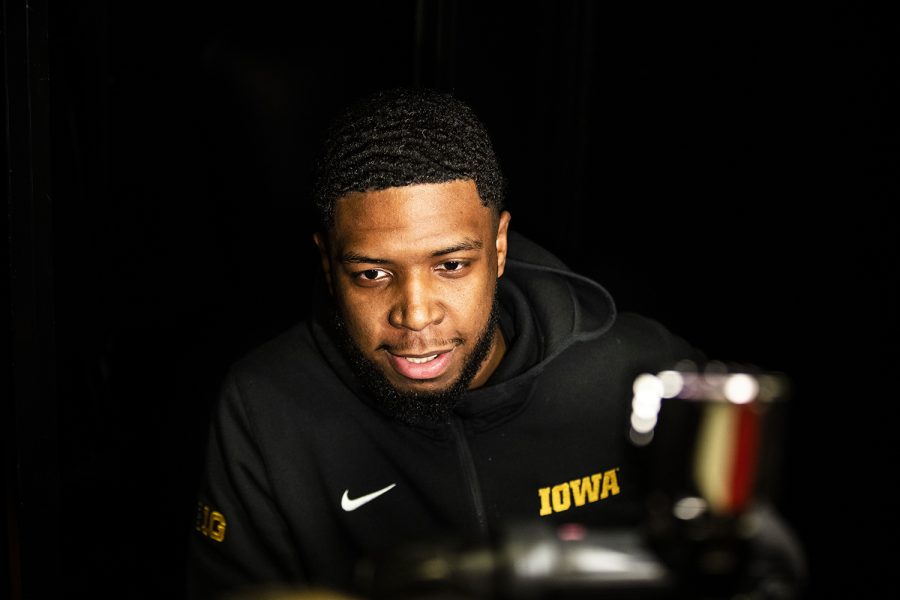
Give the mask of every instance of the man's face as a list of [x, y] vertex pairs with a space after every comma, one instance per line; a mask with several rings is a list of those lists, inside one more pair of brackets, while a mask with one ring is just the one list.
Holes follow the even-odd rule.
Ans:
[[[376, 368], [398, 393], [428, 396], [445, 392], [459, 383], [469, 363], [469, 388], [482, 385], [498, 365], [506, 347], [491, 318], [497, 279], [505, 268], [509, 213], [496, 216], [493, 210], [482, 205], [473, 180], [458, 180], [453, 182], [407, 186], [373, 192], [348, 194], [337, 201], [333, 230], [326, 237], [316, 234], [326, 276], [347, 333], [363, 357]], [[485, 358], [472, 365], [472, 357], [480, 339], [488, 347]]]

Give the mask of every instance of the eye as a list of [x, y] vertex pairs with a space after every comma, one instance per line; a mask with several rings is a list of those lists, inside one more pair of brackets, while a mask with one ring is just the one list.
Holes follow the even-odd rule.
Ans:
[[376, 282], [384, 279], [388, 277], [388, 272], [378, 269], [366, 269], [366, 270], [354, 273], [354, 277], [360, 281], [365, 283], [370, 282]]
[[437, 270], [441, 271], [446, 275], [461, 275], [466, 272], [469, 262], [460, 260], [454, 260], [450, 261], [447, 261], [440, 264]]

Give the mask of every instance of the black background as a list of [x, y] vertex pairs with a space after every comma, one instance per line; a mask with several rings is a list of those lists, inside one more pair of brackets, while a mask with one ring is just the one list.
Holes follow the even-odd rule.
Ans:
[[[41, 488], [19, 472], [15, 527], [25, 598], [56, 589], [91, 597], [178, 598], [183, 584], [184, 545], [194, 514], [193, 487], [200, 464], [208, 412], [227, 364], [303, 316], [316, 263], [305, 196], [310, 164], [322, 126], [338, 107], [363, 92], [394, 85], [425, 84], [453, 91], [473, 105], [487, 125], [510, 184], [512, 225], [609, 289], [621, 309], [645, 312], [716, 357], [785, 372], [794, 384], [778, 505], [805, 541], [812, 573], [810, 597], [880, 596], [898, 588], [889, 573], [898, 558], [896, 500], [889, 492], [895, 465], [897, 293], [898, 30], [890, 15], [862, 4], [699, 6], [559, 2], [494, 4], [460, 1], [225, 6], [217, 3], [53, 3], [46, 14], [49, 49], [49, 115], [54, 393], [43, 411], [52, 416], [49, 457], [20, 441], [13, 450], [21, 470], [36, 461], [54, 462], [55, 484]], [[18, 395], [16, 440], [33, 440], [46, 432]]]

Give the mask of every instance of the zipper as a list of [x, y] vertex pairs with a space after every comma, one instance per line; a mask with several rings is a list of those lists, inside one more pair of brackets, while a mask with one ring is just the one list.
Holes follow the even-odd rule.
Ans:
[[488, 539], [487, 519], [480, 484], [466, 437], [462, 420], [454, 415], [451, 422], [453, 432], [464, 477], [472, 499], [479, 533], [484, 540]]

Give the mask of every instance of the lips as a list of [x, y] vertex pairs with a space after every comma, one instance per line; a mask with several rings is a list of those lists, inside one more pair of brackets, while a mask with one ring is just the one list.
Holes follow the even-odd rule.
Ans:
[[454, 349], [448, 351], [416, 356], [400, 356], [388, 353], [390, 364], [397, 373], [409, 379], [420, 380], [433, 379], [440, 376], [446, 372], [450, 365], [451, 357]]

